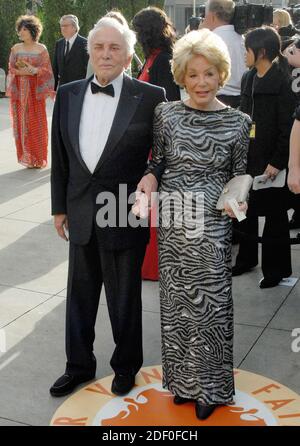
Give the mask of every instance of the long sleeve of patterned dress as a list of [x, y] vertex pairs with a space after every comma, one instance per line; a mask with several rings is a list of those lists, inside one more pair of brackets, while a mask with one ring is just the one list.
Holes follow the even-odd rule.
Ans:
[[18, 89], [16, 81], [16, 63], [17, 59], [16, 54], [12, 51], [11, 51], [9, 59], [8, 73], [6, 87], [6, 96], [8, 97], [12, 97], [18, 95]]
[[37, 74], [37, 87], [36, 91], [37, 99], [44, 97], [48, 97], [55, 98], [54, 83], [54, 77], [51, 64], [50, 58], [47, 50], [46, 49], [41, 53]]
[[151, 173], [155, 176], [158, 182], [160, 182], [161, 177], [165, 169], [166, 164], [164, 157], [164, 126], [162, 114], [163, 104], [159, 104], [155, 109], [153, 127], [153, 139], [152, 158], [149, 163], [149, 165], [145, 172], [145, 175]]
[[246, 114], [241, 125], [240, 131], [237, 136], [237, 138], [232, 150], [232, 165], [231, 178], [238, 175], [242, 175], [246, 173], [247, 165], [247, 155], [249, 147], [250, 136], [250, 131], [252, 123], [251, 119]]

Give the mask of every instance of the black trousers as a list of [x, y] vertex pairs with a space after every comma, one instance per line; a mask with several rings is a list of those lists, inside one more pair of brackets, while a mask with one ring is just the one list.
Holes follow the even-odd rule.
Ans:
[[300, 197], [297, 193], [297, 195], [292, 194], [294, 195], [291, 198], [291, 208], [295, 209], [294, 210], [293, 219], [297, 221], [300, 221]]
[[109, 314], [114, 340], [116, 345], [110, 363], [115, 373], [126, 374], [136, 374], [143, 363], [142, 340], [142, 315], [141, 292], [141, 268], [145, 253], [145, 245], [129, 249], [117, 251], [110, 251], [100, 248], [95, 231], [87, 245], [81, 246], [70, 243], [69, 268], [67, 296], [66, 329], [66, 348], [67, 360], [66, 373], [73, 375], [94, 374], [96, 370], [96, 360], [92, 350], [95, 337], [95, 325], [102, 285], [104, 283]]
[[[269, 215], [265, 217], [265, 224], [262, 236], [268, 239], [273, 239], [272, 244], [266, 243], [262, 243], [262, 271], [265, 278], [289, 277], [292, 273], [291, 258], [291, 253], [288, 216], [286, 210], [273, 215]], [[236, 265], [245, 265], [254, 266], [258, 264], [258, 242], [248, 239], [241, 239], [239, 251], [236, 261]], [[247, 234], [254, 236], [258, 236], [258, 216], [253, 215], [249, 215], [247, 219], [238, 224], [238, 230]]]

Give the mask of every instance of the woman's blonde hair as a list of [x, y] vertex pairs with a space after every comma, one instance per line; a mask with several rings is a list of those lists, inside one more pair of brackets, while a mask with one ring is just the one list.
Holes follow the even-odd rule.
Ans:
[[220, 87], [223, 87], [226, 82], [230, 77], [231, 63], [230, 57], [227, 46], [221, 38], [207, 29], [202, 29], [198, 31], [192, 31], [184, 36], [175, 43], [173, 54], [173, 58], [171, 63], [173, 75], [176, 83], [181, 87], [184, 87], [184, 79], [186, 72], [188, 63], [194, 56], [201, 55], [218, 70], [220, 77]]
[[273, 22], [275, 17], [276, 19], [277, 17], [279, 24], [279, 28], [288, 26], [293, 24], [292, 21], [291, 17], [288, 11], [286, 11], [282, 9], [276, 9], [273, 13]]

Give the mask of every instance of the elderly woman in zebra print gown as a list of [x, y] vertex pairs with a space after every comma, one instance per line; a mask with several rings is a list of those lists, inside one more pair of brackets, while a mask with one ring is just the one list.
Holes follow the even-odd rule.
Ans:
[[[226, 46], [219, 37], [207, 30], [190, 32], [175, 44], [172, 67], [176, 82], [187, 90], [190, 98], [185, 102], [179, 101], [160, 104], [155, 110], [153, 160], [137, 189], [149, 195], [157, 189], [157, 179], [150, 171], [159, 164], [165, 165], [159, 188], [161, 206], [159, 234], [159, 257], [162, 345], [163, 385], [175, 395], [174, 404], [182, 404], [191, 400], [196, 402], [196, 414], [199, 419], [206, 419], [217, 406], [232, 403], [234, 394], [233, 359], [233, 316], [231, 258], [232, 210], [228, 207], [225, 215], [216, 209], [216, 204], [226, 182], [234, 176], [245, 173], [251, 121], [248, 115], [226, 106], [216, 99], [217, 89], [224, 85], [230, 74], [230, 58]], [[181, 228], [176, 222], [174, 211], [165, 212], [164, 201], [174, 192], [182, 196], [185, 192], [194, 194], [194, 200], [189, 212], [184, 213]], [[202, 197], [203, 211], [198, 222], [203, 224], [191, 235], [188, 215], [194, 212], [198, 197]], [[246, 204], [241, 204], [240, 208], [246, 210]], [[170, 225], [163, 221], [170, 217]]]

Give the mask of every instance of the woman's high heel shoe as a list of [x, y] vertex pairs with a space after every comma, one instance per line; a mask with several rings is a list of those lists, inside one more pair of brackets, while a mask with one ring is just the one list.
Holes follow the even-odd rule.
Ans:
[[193, 401], [192, 399], [191, 399], [180, 397], [176, 395], [175, 395], [173, 400], [174, 404], [179, 405], [180, 405]]
[[201, 402], [196, 402], [195, 411], [196, 411], [196, 415], [198, 419], [203, 420], [207, 419], [214, 411], [217, 406], [218, 405], [206, 405], [199, 403]]

